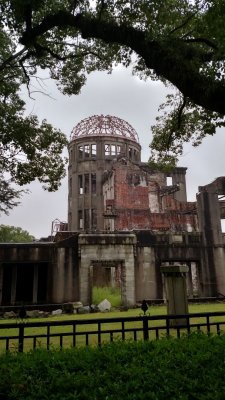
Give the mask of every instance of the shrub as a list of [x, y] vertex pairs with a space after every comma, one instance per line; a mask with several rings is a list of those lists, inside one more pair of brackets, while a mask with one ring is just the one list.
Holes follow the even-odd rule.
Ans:
[[96, 348], [77, 348], [60, 351], [56, 349], [50, 351], [40, 350], [22, 354], [8, 354], [0, 357], [0, 399], [31, 400], [70, 400], [75, 399], [92, 400], [140, 400], [144, 399], [157, 400], [195, 400], [221, 400], [225, 398], [225, 336], [207, 336], [203, 334], [193, 334], [188, 337], [183, 337], [179, 339], [162, 339], [158, 341], [125, 343], [121, 342], [109, 344]]

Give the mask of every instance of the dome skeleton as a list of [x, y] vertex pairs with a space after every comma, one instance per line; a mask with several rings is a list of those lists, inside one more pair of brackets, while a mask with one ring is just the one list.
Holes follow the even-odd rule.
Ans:
[[72, 141], [78, 138], [88, 136], [106, 136], [123, 137], [133, 141], [139, 144], [139, 139], [137, 133], [131, 125], [125, 121], [117, 117], [108, 115], [104, 116], [104, 115], [95, 115], [84, 119], [76, 125], [72, 131], [70, 139]]

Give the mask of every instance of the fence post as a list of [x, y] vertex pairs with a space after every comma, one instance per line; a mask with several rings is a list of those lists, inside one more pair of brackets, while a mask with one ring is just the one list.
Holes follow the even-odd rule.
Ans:
[[145, 314], [143, 317], [143, 336], [144, 340], [149, 340], [149, 336], [148, 325], [148, 318]]
[[19, 352], [23, 352], [24, 344], [24, 323], [20, 323], [19, 326], [19, 337], [18, 350]]

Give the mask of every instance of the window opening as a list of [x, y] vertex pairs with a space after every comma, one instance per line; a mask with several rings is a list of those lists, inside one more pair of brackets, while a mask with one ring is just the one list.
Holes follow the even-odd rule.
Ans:
[[105, 144], [105, 155], [110, 155], [110, 144]]
[[89, 193], [89, 174], [85, 174], [84, 177], [84, 193], [87, 194]]
[[84, 148], [84, 154], [85, 158], [89, 158], [90, 154], [90, 145], [88, 144], [89, 145], [85, 145]]
[[78, 210], [78, 225], [79, 229], [83, 229], [83, 214], [82, 210]]
[[91, 225], [92, 229], [97, 229], [97, 210], [95, 209], [91, 209]]
[[116, 155], [116, 146], [115, 145], [111, 145], [111, 155]]
[[70, 153], [70, 162], [74, 161], [73, 160], [73, 150], [71, 148]]
[[129, 148], [129, 158], [132, 159], [132, 148]]
[[96, 175], [97, 174], [93, 173], [91, 175], [91, 193], [96, 193]]
[[89, 227], [89, 209], [85, 209], [84, 212], [84, 229], [88, 229]]
[[166, 185], [168, 186], [172, 186], [173, 182], [172, 181], [172, 177], [167, 177], [166, 180]]
[[83, 145], [82, 145], [78, 147], [79, 159], [82, 159], [83, 157]]
[[137, 150], [133, 149], [133, 156], [134, 160], [137, 160]]
[[83, 177], [82, 175], [78, 175], [78, 192], [81, 196], [83, 193]]
[[121, 152], [121, 146], [119, 145], [117, 145], [117, 154], [120, 154]]
[[96, 144], [92, 144], [91, 147], [91, 155], [92, 157], [96, 157], [97, 151], [97, 149]]

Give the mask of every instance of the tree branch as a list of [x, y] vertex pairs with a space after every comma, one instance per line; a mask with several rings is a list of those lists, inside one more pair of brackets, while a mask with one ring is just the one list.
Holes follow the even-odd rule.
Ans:
[[16, 60], [17, 59], [24, 53], [27, 51], [26, 47], [25, 47], [13, 55], [9, 57], [4, 61], [0, 64], [0, 71], [4, 70], [4, 68], [5, 68], [9, 65], [10, 65], [11, 62]]
[[174, 28], [174, 29], [169, 32], [170, 35], [181, 29], [187, 25], [196, 14], [198, 12], [196, 12], [192, 14], [188, 17], [187, 17], [185, 21], [178, 26]]
[[183, 40], [187, 43], [203, 43], [216, 50], [218, 50], [218, 46], [215, 44], [210, 40], [206, 38], [200, 37], [196, 38], [192, 38]]
[[[213, 77], [207, 77], [201, 74], [201, 61], [202, 53], [199, 54], [199, 50], [182, 40], [177, 39], [164, 41], [160, 40], [156, 41], [149, 40], [144, 32], [132, 27], [128, 27], [124, 25], [119, 25], [115, 22], [111, 21], [103, 21], [80, 14], [74, 16], [65, 11], [60, 11], [55, 14], [46, 16], [40, 24], [33, 27], [29, 33], [25, 31], [19, 42], [25, 46], [33, 45], [39, 36], [44, 34], [53, 28], [58, 27], [60, 28], [69, 26], [74, 28], [77, 36], [78, 29], [84, 39], [90, 38], [101, 39], [107, 44], [116, 43], [122, 46], [126, 46], [130, 48], [143, 58], [147, 67], [154, 70], [158, 76], [160, 76], [169, 81], [181, 91], [185, 97], [189, 97], [193, 102], [207, 109], [223, 114], [225, 114], [225, 85], [223, 82], [215, 81]], [[193, 60], [199, 60], [199, 64], [193, 62]]]
[[89, 54], [91, 54], [100, 59], [102, 59], [98, 53], [92, 51], [82, 52], [78, 53], [80, 54], [70, 54], [67, 56], [61, 56], [57, 53], [56, 53], [51, 49], [47, 46], [43, 46], [38, 44], [34, 45], [40, 50], [46, 51], [48, 53], [54, 58], [60, 61], [65, 61], [69, 59], [77, 58], [86, 56]]

